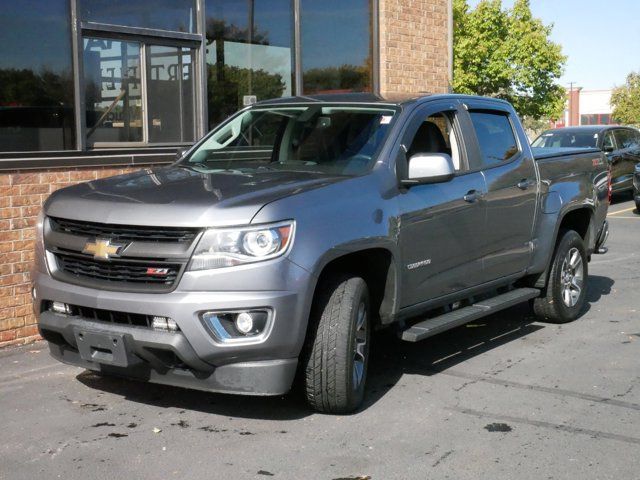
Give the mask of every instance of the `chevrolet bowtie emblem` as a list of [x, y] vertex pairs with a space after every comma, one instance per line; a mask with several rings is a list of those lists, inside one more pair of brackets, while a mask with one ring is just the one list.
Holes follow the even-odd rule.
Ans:
[[123, 246], [119, 245], [111, 244], [111, 240], [107, 239], [96, 239], [95, 242], [87, 242], [83, 250], [83, 253], [93, 255], [94, 259], [101, 260], [108, 260], [111, 255], [117, 255], [119, 251]]

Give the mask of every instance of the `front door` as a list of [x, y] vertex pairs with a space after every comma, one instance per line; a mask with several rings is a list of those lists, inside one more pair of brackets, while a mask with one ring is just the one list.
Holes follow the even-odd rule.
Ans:
[[459, 141], [464, 127], [460, 123], [457, 105], [436, 105], [432, 104], [418, 112], [403, 141], [407, 158], [420, 153], [441, 153], [451, 155], [457, 172], [456, 176], [449, 182], [413, 186], [399, 195], [400, 219], [400, 241], [403, 275], [401, 306], [407, 307], [477, 285], [482, 281], [482, 246], [485, 228], [485, 214], [483, 197], [485, 193], [485, 183], [481, 172], [469, 173], [467, 156], [463, 143]]
[[530, 150], [522, 146], [528, 139], [519, 138], [514, 127], [517, 120], [512, 112], [505, 108], [505, 111], [482, 108], [482, 104], [475, 105], [471, 104], [468, 113], [477, 141], [477, 148], [470, 153], [472, 163], [481, 168], [487, 187], [487, 193], [485, 198], [487, 222], [484, 250], [485, 254], [483, 265], [484, 281], [488, 282], [521, 272], [527, 268], [531, 260], [533, 228], [536, 211], [538, 191], [538, 182], [534, 159], [527, 154]]

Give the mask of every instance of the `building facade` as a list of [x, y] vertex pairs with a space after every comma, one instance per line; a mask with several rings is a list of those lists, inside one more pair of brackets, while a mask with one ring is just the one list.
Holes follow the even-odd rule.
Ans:
[[370, 92], [392, 97], [449, 91], [451, 77], [452, 37], [451, 0], [23, 0], [0, 5], [0, 162], [0, 346], [37, 339], [37, 330], [31, 309], [29, 268], [33, 257], [34, 227], [37, 214], [50, 193], [64, 186], [173, 161], [177, 149], [187, 147], [222, 120], [246, 104], [268, 98], [319, 93]]
[[613, 108], [611, 105], [612, 90], [608, 89], [594, 90], [586, 90], [579, 87], [573, 87], [567, 90], [567, 99], [564, 117], [556, 122], [552, 122], [552, 126], [558, 128], [563, 127], [585, 125], [607, 125], [616, 123], [612, 116]]

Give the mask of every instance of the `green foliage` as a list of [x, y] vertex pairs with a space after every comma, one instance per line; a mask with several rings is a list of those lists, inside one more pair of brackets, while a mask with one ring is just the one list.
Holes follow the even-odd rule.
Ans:
[[616, 88], [612, 91], [611, 103], [613, 110], [613, 118], [618, 122], [625, 124], [640, 126], [640, 73], [632, 72], [627, 77], [626, 84]]
[[501, 0], [481, 0], [473, 11], [465, 0], [454, 0], [454, 71], [453, 88], [456, 93], [483, 95], [505, 99], [512, 103], [519, 113], [533, 118], [558, 117], [564, 109], [565, 91], [557, 82], [562, 73], [566, 60], [559, 45], [552, 42], [549, 38], [552, 28], [543, 24], [541, 20], [533, 17], [528, 0], [516, 0], [512, 9], [503, 10]]

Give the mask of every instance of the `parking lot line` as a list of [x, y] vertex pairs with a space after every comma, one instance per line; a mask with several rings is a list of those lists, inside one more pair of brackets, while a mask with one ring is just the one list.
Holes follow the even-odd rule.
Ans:
[[629, 208], [613, 212], [610, 212], [608, 215], [610, 216], [635, 210], [636, 208], [635, 206]]

